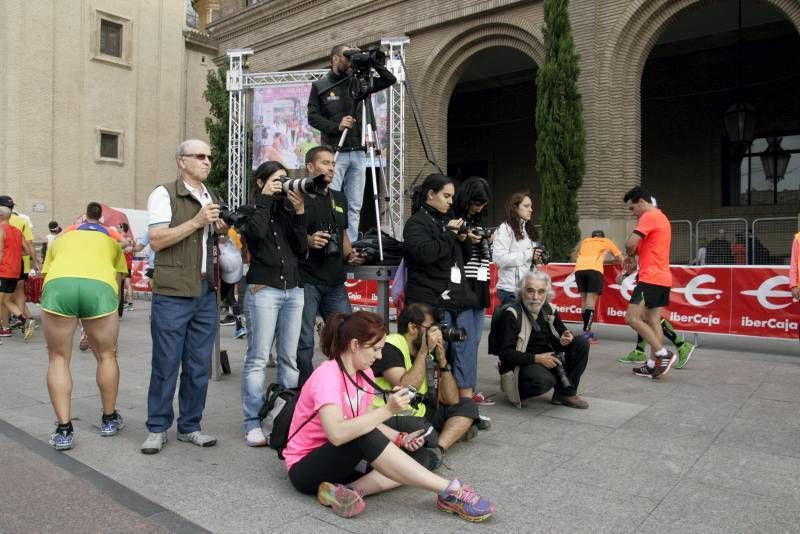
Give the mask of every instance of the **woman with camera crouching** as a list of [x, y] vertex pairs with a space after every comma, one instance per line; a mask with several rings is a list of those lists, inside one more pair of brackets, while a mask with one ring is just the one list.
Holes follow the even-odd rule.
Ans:
[[[467, 232], [468, 239], [472, 242], [472, 252], [465, 265], [466, 282], [476, 298], [475, 306], [464, 311], [459, 317], [459, 326], [466, 330], [466, 338], [463, 343], [454, 343], [455, 352], [464, 351], [463, 356], [456, 356], [457, 361], [469, 362], [465, 369], [466, 383], [458, 382], [460, 396], [470, 398], [480, 405], [495, 405], [494, 401], [487, 399], [483, 393], [475, 391], [477, 380], [477, 369], [478, 349], [483, 330], [486, 308], [490, 305], [489, 286], [489, 272], [491, 257], [491, 236], [484, 221], [483, 214], [491, 197], [489, 184], [483, 177], [470, 177], [459, 186], [454, 197], [453, 208], [455, 215], [465, 221], [465, 226], [459, 232]], [[485, 418], [478, 423], [489, 427]]]
[[534, 265], [541, 263], [541, 250], [538, 242], [539, 236], [533, 222], [533, 207], [531, 197], [528, 192], [515, 192], [506, 203], [506, 214], [505, 221], [495, 230], [492, 250], [492, 258], [498, 269], [498, 281], [496, 285], [496, 292], [501, 304], [515, 297], [518, 285], [528, 271], [532, 269]]
[[281, 178], [286, 176], [286, 169], [278, 162], [268, 161], [261, 164], [255, 172], [251, 206], [252, 210], [242, 229], [251, 257], [244, 300], [246, 321], [249, 329], [241, 392], [244, 415], [244, 428], [246, 445], [255, 447], [267, 445], [258, 414], [263, 402], [265, 371], [273, 339], [277, 336], [277, 382], [288, 389], [298, 387], [299, 373], [297, 362], [297, 351], [304, 300], [304, 294], [298, 266], [298, 257], [307, 253], [305, 205], [302, 194], [291, 190], [283, 196]]
[[[472, 310], [476, 308], [476, 298], [467, 281], [464, 265], [472, 255], [472, 240], [463, 228], [465, 221], [461, 218], [452, 218], [451, 208], [455, 193], [452, 179], [440, 174], [430, 174], [414, 192], [412, 198], [412, 215], [404, 226], [404, 258], [407, 269], [407, 281], [405, 291], [407, 303], [420, 302], [428, 304], [434, 308], [436, 320], [444, 320], [448, 326], [459, 328], [472, 321]], [[454, 377], [460, 390], [468, 392], [471, 397], [477, 371], [477, 359], [468, 357], [463, 336], [450, 336], [445, 328], [445, 339], [450, 345]]]
[[375, 391], [372, 363], [381, 357], [387, 328], [380, 317], [370, 312], [361, 311], [351, 314], [335, 313], [326, 323], [320, 337], [321, 350], [329, 359], [316, 368], [302, 389], [296, 405], [289, 431], [287, 445], [283, 452], [290, 482], [301, 493], [317, 496], [318, 501], [343, 517], [353, 517], [365, 509], [364, 496], [407, 485], [437, 493], [437, 508], [472, 521], [483, 521], [495, 512], [495, 507], [457, 479], [449, 481], [425, 469], [400, 449], [415, 451], [423, 445], [422, 431], [406, 434], [389, 428], [382, 423], [393, 415], [401, 412], [409, 405], [410, 397], [408, 388], [400, 388], [387, 395], [385, 404], [378, 408], [371, 407]]

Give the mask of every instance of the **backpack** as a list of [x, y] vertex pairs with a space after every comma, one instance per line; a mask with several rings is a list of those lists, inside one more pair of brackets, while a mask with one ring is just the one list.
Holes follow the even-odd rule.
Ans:
[[516, 299], [512, 299], [507, 302], [500, 305], [495, 308], [492, 315], [490, 325], [490, 331], [488, 337], [488, 353], [499, 357], [501, 349], [499, 337], [499, 320], [503, 313], [510, 308], [514, 307], [516, 311], [515, 316], [517, 323], [517, 328], [520, 328], [521, 318], [521, 311], [520, 302]]
[[282, 452], [292, 437], [296, 434], [315, 416], [316, 412], [299, 426], [290, 437], [289, 431], [296, 405], [300, 394], [300, 390], [288, 388], [276, 383], [271, 383], [264, 393], [264, 403], [259, 411], [258, 415], [262, 422], [262, 427], [270, 447], [278, 452], [278, 458], [284, 459]]

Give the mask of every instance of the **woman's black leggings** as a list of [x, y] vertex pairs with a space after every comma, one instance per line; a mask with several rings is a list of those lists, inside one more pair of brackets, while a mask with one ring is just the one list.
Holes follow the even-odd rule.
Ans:
[[338, 447], [329, 442], [312, 451], [290, 468], [289, 473], [289, 479], [293, 486], [301, 493], [313, 495], [317, 493], [318, 487], [321, 482], [348, 484], [364, 475], [354, 470], [361, 460], [371, 463], [382, 453], [389, 443], [389, 439], [379, 430], [374, 429], [368, 433]]

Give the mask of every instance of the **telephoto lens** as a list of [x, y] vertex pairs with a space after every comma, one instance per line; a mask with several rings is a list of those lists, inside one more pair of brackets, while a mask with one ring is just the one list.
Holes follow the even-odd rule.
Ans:
[[462, 342], [466, 340], [467, 334], [465, 329], [457, 327], [451, 326], [445, 323], [441, 323], [439, 327], [442, 333], [443, 339], [447, 342]]

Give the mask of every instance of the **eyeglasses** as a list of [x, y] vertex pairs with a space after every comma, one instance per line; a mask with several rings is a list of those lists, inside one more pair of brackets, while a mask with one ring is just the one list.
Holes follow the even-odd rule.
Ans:
[[197, 153], [199, 154], [184, 154], [180, 156], [183, 157], [192, 157], [200, 161], [204, 161], [208, 159], [209, 163], [213, 162], [213, 158], [214, 157], [209, 154]]

